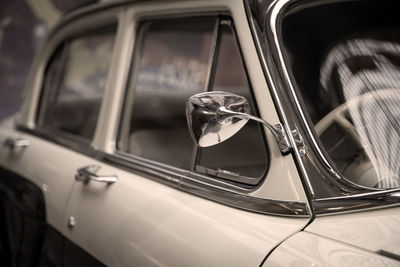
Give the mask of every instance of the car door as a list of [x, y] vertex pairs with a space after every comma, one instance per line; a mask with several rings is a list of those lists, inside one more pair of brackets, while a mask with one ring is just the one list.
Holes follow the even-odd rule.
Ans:
[[0, 248], [2, 263], [6, 266], [77, 266], [67, 261], [72, 247], [76, 261], [91, 262], [91, 257], [66, 239], [65, 234], [68, 222], [64, 220], [64, 212], [79, 168], [93, 165], [95, 132], [112, 57], [116, 33], [116, 17], [113, 24], [100, 25], [100, 30], [94, 26], [86, 27], [70, 24], [54, 34], [45, 45], [37, 59], [25, 92], [24, 106], [15, 128], [4, 126], [0, 132], [1, 211], [2, 241]]
[[[115, 84], [106, 99], [107, 111], [100, 130], [103, 135], [95, 168], [81, 181], [75, 181], [66, 211], [64, 221], [73, 219], [74, 223], [69, 229], [67, 237], [108, 266], [221, 266], [258, 266], [270, 250], [285, 239], [303, 228], [310, 219], [305, 193], [291, 155], [282, 156], [272, 135], [257, 124], [250, 123], [237, 136], [213, 148], [200, 149], [194, 146], [187, 128], [185, 116], [185, 103], [188, 97], [199, 92], [223, 90], [242, 95], [251, 101], [253, 115], [259, 115], [271, 122], [277, 122], [278, 118], [268, 91], [248, 26], [243, 5], [240, 1], [184, 1], [186, 2], [140, 3], [131, 5], [124, 16], [124, 34], [119, 63], [115, 65]], [[101, 182], [96, 181], [98, 168], [104, 176]]]

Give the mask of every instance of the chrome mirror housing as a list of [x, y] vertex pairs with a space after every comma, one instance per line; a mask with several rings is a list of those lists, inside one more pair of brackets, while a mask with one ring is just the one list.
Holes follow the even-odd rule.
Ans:
[[250, 107], [248, 102], [244, 97], [226, 92], [214, 91], [201, 93], [191, 96], [186, 103], [186, 116], [191, 136], [195, 143], [200, 147], [209, 147], [220, 143], [228, 139], [234, 135], [247, 123], [249, 119], [254, 120], [265, 125], [274, 135], [277, 142], [282, 153], [287, 153], [293, 149], [281, 124], [272, 125], [260, 118], [250, 115]]
[[[244, 97], [224, 92], [218, 92], [216, 91], [197, 94], [189, 98], [186, 105], [186, 115], [190, 132], [193, 139], [198, 146], [203, 147], [209, 147], [220, 143], [228, 139], [238, 132], [248, 121], [246, 117], [250, 112], [250, 107], [248, 102]], [[227, 110], [244, 115], [240, 117], [234, 116], [223, 111]]]

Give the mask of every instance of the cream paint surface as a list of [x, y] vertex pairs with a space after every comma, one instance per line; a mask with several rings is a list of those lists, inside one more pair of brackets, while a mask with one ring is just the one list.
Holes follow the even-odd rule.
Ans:
[[392, 208], [383, 208], [379, 210], [374, 210], [337, 215], [326, 216], [317, 218], [315, 220], [310, 226], [306, 228], [306, 231], [327, 237], [365, 249], [374, 252], [381, 250], [384, 250], [400, 256], [400, 207], [396, 207]]
[[114, 266], [183, 266], [258, 266], [271, 248], [306, 225], [309, 219], [305, 218], [300, 219], [258, 214], [230, 207], [180, 191], [151, 180], [101, 163], [99, 174], [113, 174], [119, 176], [119, 182], [109, 186], [99, 183], [92, 182], [87, 185], [75, 183], [64, 221], [71, 215], [76, 218], [77, 224], [73, 229], [68, 229], [68, 237], [107, 265]]
[[350, 267], [361, 266], [378, 267], [385, 266], [390, 267], [399, 266], [399, 262], [394, 260], [356, 247], [319, 236], [304, 232], [300, 232], [291, 237], [271, 254], [263, 265], [265, 267], [307, 266], [314, 267], [318, 267], [322, 266], [327, 267]]

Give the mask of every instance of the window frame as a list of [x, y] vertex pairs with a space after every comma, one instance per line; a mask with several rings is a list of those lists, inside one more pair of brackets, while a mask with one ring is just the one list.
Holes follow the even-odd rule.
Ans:
[[[352, 188], [362, 191], [383, 191], [400, 190], [400, 188], [393, 188], [389, 189], [379, 188], [372, 188], [360, 185], [352, 182], [347, 178], [337, 169], [336, 165], [330, 157], [316, 132], [312, 121], [307, 109], [306, 104], [303, 99], [292, 70], [289, 64], [289, 56], [283, 44], [282, 32], [280, 30], [277, 36], [281, 50], [282, 57], [281, 61], [286, 73], [292, 88], [291, 92], [297, 101], [298, 103], [298, 109], [300, 110], [301, 118], [304, 124], [304, 129], [306, 129], [307, 135], [312, 141], [313, 144], [312, 149], [319, 159], [321, 164], [331, 173], [331, 178], [336, 179], [339, 177], [340, 183]], [[314, 6], [337, 3], [341, 3], [341, 0], [327, 1], [323, 0], [319, 0], [311, 4], [301, 0], [289, 0], [284, 8], [282, 13], [277, 19], [277, 23], [281, 26], [285, 14], [291, 12], [291, 10], [312, 8]], [[292, 6], [292, 2], [299, 2], [296, 6]], [[354, 2], [358, 0], [350, 0]]]
[[[303, 98], [302, 88], [298, 84], [293, 70], [291, 67], [289, 50], [285, 48], [283, 39], [282, 24], [285, 19], [285, 15], [289, 15], [296, 12], [300, 12], [304, 10], [338, 4], [351, 4], [360, 1], [354, 0], [350, 0], [346, 1], [338, 0], [329, 1], [325, 0], [318, 0], [312, 3], [302, 0], [281, 0], [280, 14], [276, 18], [275, 24], [276, 22], [277, 33], [275, 37], [279, 45], [279, 52], [281, 55], [280, 63], [288, 81], [287, 87], [288, 87], [295, 100], [293, 104], [297, 109], [300, 116], [298, 116], [305, 133], [304, 136], [311, 140], [312, 145], [310, 147], [318, 159], [320, 169], [321, 167], [329, 172], [329, 178], [335, 180], [341, 184], [353, 190], [364, 191], [366, 192], [371, 191], [375, 192], [384, 191], [400, 190], [400, 187], [396, 188], [377, 188], [359, 184], [355, 182], [350, 178], [345, 176], [331, 157], [321, 139], [314, 128], [317, 123], [314, 124], [309, 113], [307, 105]], [[337, 41], [343, 41], [342, 39], [347, 36], [346, 34], [339, 37]], [[325, 49], [324, 48], [324, 52], [330, 51]], [[328, 46], [330, 50], [333, 47]]]
[[[113, 66], [119, 53], [117, 46], [121, 37], [122, 25], [122, 8], [118, 5], [107, 10], [97, 10], [93, 12], [90, 10], [83, 10], [70, 15], [65, 16], [61, 20], [49, 33], [42, 46], [36, 55], [29, 74], [23, 93], [24, 98], [29, 97], [30, 101], [24, 100], [22, 108], [21, 115], [17, 120], [15, 126], [17, 130], [24, 132], [41, 139], [61, 146], [84, 155], [94, 158], [98, 153], [96, 137], [98, 134], [98, 130], [105, 102], [105, 93], [112, 82], [111, 71]], [[104, 28], [113, 34], [114, 44], [110, 62], [110, 68], [106, 84], [100, 105], [98, 118], [93, 136], [90, 140], [65, 132], [55, 131], [41, 126], [37, 123], [41, 107], [46, 70], [58, 48], [63, 45], [66, 41], [80, 36], [84, 36], [89, 32], [96, 32]]]
[[[284, 15], [301, 6], [308, 7], [322, 3], [333, 3], [329, 0], [319, 0], [312, 2], [305, 0], [280, 0], [268, 5], [268, 10], [265, 16], [256, 17], [251, 24], [252, 33], [258, 38], [257, 47], [260, 54], [265, 60], [263, 64], [264, 71], [273, 69], [277, 71], [277, 76], [268, 75], [271, 83], [280, 85], [273, 95], [275, 101], [280, 103], [279, 113], [288, 121], [288, 126], [292, 129], [296, 129], [303, 139], [304, 145], [308, 148], [306, 154], [301, 155], [296, 147], [295, 154], [299, 170], [302, 176], [302, 180], [316, 216], [322, 216], [327, 214], [348, 212], [398, 205], [400, 197], [400, 188], [394, 189], [376, 189], [364, 187], [347, 181], [330, 163], [325, 156], [321, 145], [316, 135], [303, 101], [294, 82], [295, 80], [288, 65], [288, 56], [283, 44], [281, 26]], [[246, 0], [247, 12], [251, 14], [258, 14], [256, 0]], [[342, 0], [336, 0], [333, 2], [342, 2]], [[263, 51], [269, 51], [268, 55]]]
[[[83, 37], [92, 36], [96, 36], [96, 34], [101, 34], [106, 33], [113, 37], [113, 47], [112, 54], [115, 54], [115, 47], [117, 36], [118, 26], [116, 22], [115, 24], [102, 25], [94, 28], [84, 29], [66, 36], [55, 46], [46, 62], [43, 74], [42, 82], [40, 88], [40, 93], [37, 108], [35, 114], [35, 130], [43, 136], [53, 137], [57, 139], [60, 144], [61, 140], [65, 140], [65, 143], [70, 144], [74, 143], [88, 147], [90, 147], [96, 133], [97, 124], [99, 120], [101, 107], [102, 107], [106, 88], [104, 88], [99, 107], [99, 112], [94, 130], [93, 136], [89, 139], [82, 136], [73, 134], [63, 130], [50, 127], [43, 126], [43, 115], [49, 106], [49, 94], [55, 90], [57, 95], [59, 94], [61, 90], [60, 86], [63, 81], [60, 78], [65, 70], [66, 58], [70, 50], [71, 44], [73, 41]], [[54, 57], [59, 49], [61, 49], [61, 70], [59, 70], [57, 84], [57, 88], [46, 88], [46, 77], [47, 71]], [[111, 55], [109, 69], [107, 75], [107, 82], [109, 79], [112, 62], [114, 55]]]
[[[215, 31], [216, 31], [217, 37], [213, 49], [212, 63], [209, 70], [208, 83], [206, 90], [208, 92], [213, 91], [213, 87], [215, 82], [215, 77], [217, 73], [217, 68], [222, 42], [222, 33], [221, 28], [225, 25], [227, 25], [231, 31], [238, 53], [239, 58], [248, 86], [249, 94], [251, 99], [251, 105], [254, 110], [253, 116], [260, 117], [258, 106], [254, 94], [252, 85], [249, 77], [247, 68], [245, 63], [233, 20], [231, 16], [226, 14], [219, 15]], [[253, 177], [241, 175], [237, 176], [233, 173], [231, 175], [229, 170], [221, 170], [226, 172], [220, 172], [220, 170], [213, 169], [200, 165], [201, 153], [201, 148], [197, 146], [194, 146], [191, 167], [193, 172], [205, 175], [210, 176], [216, 179], [222, 179], [229, 180], [232, 182], [237, 182], [252, 186], [257, 186], [267, 176], [270, 165], [270, 153], [265, 134], [261, 124], [257, 123], [258, 130], [260, 134], [260, 138], [263, 140], [266, 158], [265, 167], [262, 174], [258, 177]]]
[[[217, 47], [220, 46], [221, 36], [220, 29], [223, 21], [230, 21], [229, 26], [231, 29], [243, 68], [249, 88], [249, 93], [254, 106], [255, 116], [259, 116], [258, 106], [254, 94], [250, 79], [234, 24], [234, 20], [230, 13], [226, 11], [215, 11], [213, 12], [197, 12], [186, 14], [174, 14], [150, 16], [142, 16], [136, 20], [135, 37], [135, 41], [131, 51], [131, 59], [126, 85], [124, 89], [124, 100], [121, 107], [116, 138], [114, 155], [118, 157], [147, 164], [153, 164], [156, 168], [160, 167], [183, 175], [187, 175], [192, 178], [212, 184], [222, 185], [247, 190], [254, 190], [261, 186], [268, 175], [270, 167], [270, 152], [263, 127], [259, 127], [260, 132], [266, 154], [265, 170], [260, 177], [254, 177], [238, 176], [236, 182], [234, 177], [219, 177], [206, 171], [212, 170], [199, 165], [199, 167], [206, 170], [202, 172], [194, 170], [200, 158], [200, 152], [197, 146], [193, 144], [191, 164], [190, 169], [183, 169], [164, 163], [127, 152], [120, 149], [121, 137], [121, 131], [123, 131], [126, 124], [126, 120], [131, 117], [124, 115], [132, 109], [133, 105], [130, 100], [134, 94], [134, 88], [132, 85], [136, 79], [135, 69], [137, 68], [137, 60], [135, 60], [135, 55], [139, 50], [143, 40], [143, 30], [140, 28], [144, 23], [153, 21], [171, 19], [210, 18], [215, 18], [215, 24], [211, 43], [207, 77], [204, 92], [212, 90], [216, 67], [218, 60], [218, 51]], [[250, 180], [250, 184], [245, 182]], [[212, 171], [217, 172], [217, 170]]]

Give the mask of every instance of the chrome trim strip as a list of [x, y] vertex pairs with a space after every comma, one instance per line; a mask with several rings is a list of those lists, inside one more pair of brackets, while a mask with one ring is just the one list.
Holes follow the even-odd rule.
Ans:
[[77, 138], [73, 139], [74, 138], [70, 138], [60, 137], [60, 133], [55, 133], [50, 130], [43, 130], [38, 128], [34, 129], [21, 125], [16, 125], [16, 130], [41, 138], [54, 143], [82, 154], [91, 157], [95, 157], [97, 151], [92, 147], [88, 141]]
[[379, 208], [383, 207], [388, 208], [386, 207], [400, 206], [400, 190], [396, 188], [396, 191], [392, 192], [385, 192], [365, 194], [333, 198], [319, 199], [312, 202], [314, 210], [315, 210], [318, 216], [328, 215], [332, 214], [353, 212], [357, 210], [370, 210]]
[[180, 173], [158, 166], [154, 163], [146, 162], [147, 160], [119, 154], [113, 155], [102, 153], [101, 157], [97, 159], [103, 161], [109, 164], [114, 164], [125, 167], [130, 171], [137, 172], [151, 179], [173, 187], [186, 192], [233, 207], [263, 214], [296, 217], [310, 217], [306, 204], [307, 203], [294, 201], [285, 201], [255, 197], [247, 194], [246, 190], [239, 188], [223, 186], [209, 183], [208, 177], [202, 177], [203, 179], [199, 179], [200, 175], [189, 171], [185, 171]]

